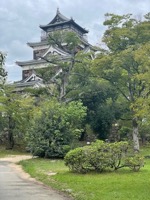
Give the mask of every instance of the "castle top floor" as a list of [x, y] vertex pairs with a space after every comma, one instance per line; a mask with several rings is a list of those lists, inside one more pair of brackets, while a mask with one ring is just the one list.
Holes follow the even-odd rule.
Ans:
[[41, 37], [41, 41], [43, 41], [47, 39], [48, 38], [48, 34], [55, 31], [61, 30], [65, 30], [72, 31], [78, 34], [79, 37], [86, 39], [86, 35], [88, 32], [87, 30], [82, 27], [78, 24], [71, 18], [70, 19], [66, 17], [60, 13], [59, 9], [58, 8], [55, 16], [47, 25], [40, 25], [40, 27], [42, 30]]

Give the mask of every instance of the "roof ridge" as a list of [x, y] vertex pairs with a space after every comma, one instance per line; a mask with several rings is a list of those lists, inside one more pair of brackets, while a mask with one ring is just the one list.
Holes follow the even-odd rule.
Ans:
[[66, 21], [70, 20], [70, 19], [63, 15], [59, 10], [59, 8], [57, 8], [56, 14], [55, 17], [47, 24], [54, 24], [56, 22], [57, 24], [58, 20], [64, 21]]
[[54, 18], [46, 25], [40, 25], [40, 27], [46, 26], [60, 22], [63, 22], [71, 20], [70, 19], [63, 15], [59, 10], [59, 8], [57, 8], [56, 14]]

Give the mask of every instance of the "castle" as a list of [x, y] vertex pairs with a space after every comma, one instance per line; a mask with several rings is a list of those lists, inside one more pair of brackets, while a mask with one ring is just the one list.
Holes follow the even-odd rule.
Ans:
[[26, 44], [33, 49], [33, 59], [31, 60], [26, 61], [22, 62], [17, 60], [16, 64], [22, 68], [22, 79], [20, 82], [16, 83], [16, 86], [20, 88], [27, 87], [39, 87], [42, 83], [42, 79], [36, 75], [35, 70], [36, 72], [36, 69], [48, 67], [49, 63], [44, 59], [48, 56], [55, 55], [59, 55], [60, 57], [67, 58], [69, 55], [69, 53], [65, 51], [56, 45], [50, 45], [48, 41], [49, 34], [56, 31], [60, 30], [61, 31], [65, 30], [66, 31], [70, 31], [76, 33], [79, 38], [80, 38], [81, 42], [80, 49], [85, 51], [86, 52], [90, 51], [93, 47], [88, 43], [87, 39], [87, 35], [85, 35], [89, 32], [87, 30], [83, 28], [78, 24], [71, 18], [70, 19], [66, 17], [60, 13], [59, 9], [58, 8], [55, 17], [46, 25], [40, 25], [41, 31], [42, 29], [40, 41], [38, 42], [30, 42]]

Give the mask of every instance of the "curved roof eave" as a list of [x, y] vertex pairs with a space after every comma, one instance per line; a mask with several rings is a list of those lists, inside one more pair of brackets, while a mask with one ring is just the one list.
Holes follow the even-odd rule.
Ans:
[[40, 25], [40, 29], [41, 27], [45, 27], [53, 24], [57, 24], [58, 21], [57, 20], [58, 18], [60, 22], [65, 22], [71, 20], [60, 13], [59, 9], [58, 8], [55, 16], [47, 25]]
[[38, 46], [49, 45], [48, 41], [46, 39], [45, 41], [35, 42], [27, 42], [27, 45], [31, 47], [32, 47]]
[[84, 34], [89, 32], [89, 31], [83, 28], [79, 25], [72, 19], [69, 20], [64, 22], [60, 22], [55, 24], [41, 25], [40, 24], [40, 28], [44, 30], [45, 32], [48, 28], [53, 27], [55, 27], [59, 25], [68, 24], [72, 23], [72, 24], [82, 31]]
[[46, 63], [46, 61], [44, 60], [30, 60], [28, 61], [17, 61], [15, 62], [17, 65], [23, 67], [21, 66], [25, 66], [29, 64], [31, 65], [34, 64]]

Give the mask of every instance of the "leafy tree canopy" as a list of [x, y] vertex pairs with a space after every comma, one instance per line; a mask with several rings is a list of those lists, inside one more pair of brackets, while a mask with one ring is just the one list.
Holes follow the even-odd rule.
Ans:
[[22, 145], [25, 138], [25, 135], [27, 128], [29, 124], [30, 118], [32, 115], [32, 109], [33, 105], [32, 103], [32, 99], [21, 95], [14, 92], [14, 88], [11, 87], [13, 86], [4, 85], [2, 90], [0, 92], [0, 110], [2, 123], [1, 132], [1, 137], [3, 137], [5, 142], [7, 146], [7, 148], [12, 149], [16, 143], [17, 144], [21, 143]]
[[128, 104], [132, 118], [133, 128], [133, 133], [134, 149], [139, 151], [138, 132], [138, 128], [137, 107], [138, 106], [136, 102], [139, 98], [145, 99], [148, 93], [147, 93], [149, 86], [149, 82], [146, 81], [147, 73], [149, 73], [150, 65], [149, 53], [150, 51], [150, 37], [149, 33], [150, 27], [149, 18], [149, 14], [145, 15], [144, 20], [138, 20], [134, 18], [130, 14], [121, 16], [112, 14], [106, 14], [106, 20], [103, 24], [109, 27], [104, 34], [103, 41], [107, 47], [107, 51], [102, 51], [94, 62], [95, 74], [97, 74], [102, 78], [108, 81], [124, 98], [128, 103]]

